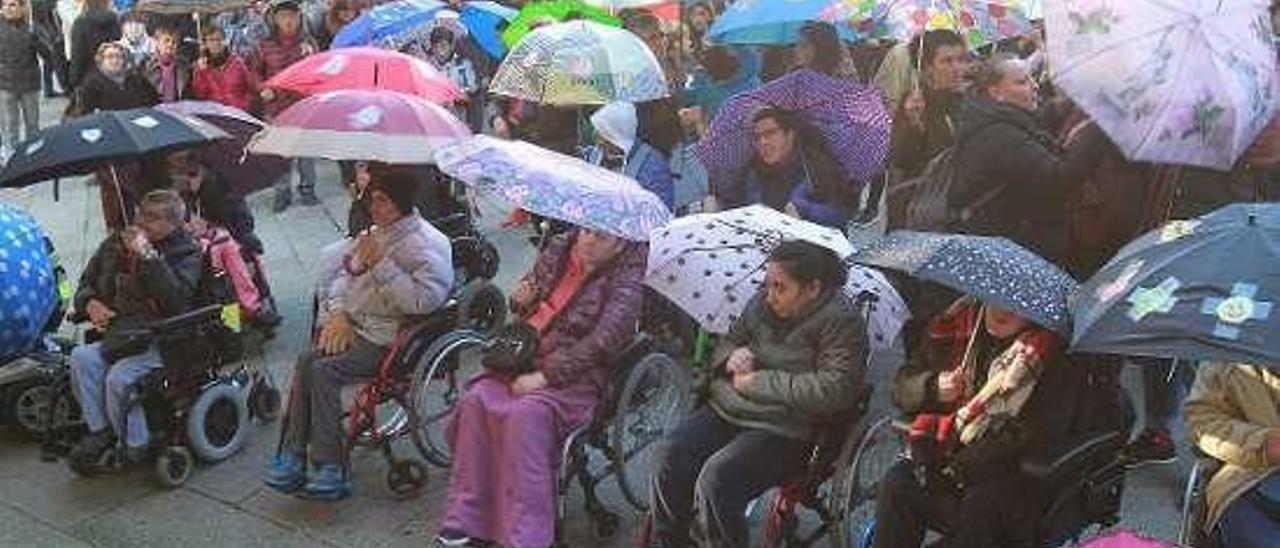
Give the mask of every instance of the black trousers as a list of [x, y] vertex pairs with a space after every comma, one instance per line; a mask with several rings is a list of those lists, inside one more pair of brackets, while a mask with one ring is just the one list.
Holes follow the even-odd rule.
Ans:
[[1007, 478], [989, 480], [970, 485], [961, 494], [946, 488], [922, 488], [917, 481], [912, 463], [901, 459], [887, 473], [882, 481], [877, 503], [874, 548], [920, 548], [929, 529], [945, 534], [945, 548], [1038, 548], [1037, 528], [1044, 506], [1037, 486], [1033, 481], [1015, 474]]
[[748, 503], [772, 487], [799, 477], [804, 472], [812, 444], [762, 430], [742, 428], [726, 421], [707, 406], [694, 413], [659, 447], [655, 461], [658, 465], [651, 488], [651, 502], [654, 540], [663, 547], [682, 548], [693, 546], [690, 531], [696, 517], [700, 541], [697, 546], [746, 548], [749, 536], [745, 513]]

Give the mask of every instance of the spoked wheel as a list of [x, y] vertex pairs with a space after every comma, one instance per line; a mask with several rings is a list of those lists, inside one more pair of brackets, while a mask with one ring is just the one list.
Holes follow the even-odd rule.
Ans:
[[644, 357], [633, 368], [622, 387], [614, 416], [608, 430], [609, 444], [617, 481], [624, 497], [638, 511], [648, 511], [647, 489], [656, 463], [651, 462], [656, 445], [678, 426], [686, 414], [690, 403], [690, 378], [688, 372], [669, 356], [661, 353], [653, 353]]
[[34, 438], [46, 434], [51, 428], [55, 429], [70, 425], [79, 420], [76, 412], [78, 408], [67, 399], [57, 397], [54, 387], [45, 381], [35, 380], [21, 385], [13, 391], [14, 396], [12, 400], [11, 416], [24, 433]]
[[836, 469], [833, 500], [839, 521], [832, 536], [833, 547], [856, 548], [869, 547], [874, 531], [875, 508], [881, 480], [898, 460], [903, 450], [902, 434], [894, 428], [891, 417], [883, 417], [873, 422], [865, 431], [851, 455], [842, 457]]
[[445, 435], [445, 431], [455, 406], [462, 396], [468, 381], [482, 370], [481, 351], [487, 339], [482, 333], [466, 330], [458, 330], [446, 334], [434, 341], [417, 364], [412, 382], [409, 401], [418, 425], [410, 431], [413, 442], [424, 458], [436, 466], [445, 467], [451, 466], [451, 455]]
[[[362, 417], [357, 424], [354, 439], [355, 445], [361, 447], [376, 447], [381, 440], [393, 440], [408, 435], [418, 420], [411, 412], [409, 406], [405, 404], [402, 398], [394, 395], [384, 395], [383, 399], [375, 405], [371, 416]], [[344, 417], [346, 427], [350, 429], [349, 414]]]

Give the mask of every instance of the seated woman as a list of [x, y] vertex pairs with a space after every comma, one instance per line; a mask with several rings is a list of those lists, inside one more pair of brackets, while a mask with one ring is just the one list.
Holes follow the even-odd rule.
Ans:
[[1185, 418], [1189, 437], [1200, 450], [1224, 464], [1210, 479], [1206, 492], [1208, 509], [1204, 531], [1215, 536], [1221, 546], [1233, 548], [1258, 548], [1274, 546], [1280, 537], [1280, 457], [1280, 377], [1274, 369], [1248, 364], [1203, 363], [1197, 368], [1195, 383], [1184, 404]]
[[[418, 216], [413, 204], [413, 180], [375, 174], [370, 184], [370, 211], [375, 228], [334, 249], [339, 261], [323, 261], [318, 287], [319, 308], [317, 322], [320, 330], [313, 349], [304, 351], [296, 362], [280, 450], [262, 479], [267, 486], [282, 492], [302, 491], [303, 496], [324, 500], [338, 500], [350, 494], [351, 482], [340, 453], [342, 404], [340, 396], [341, 386], [374, 376], [379, 362], [407, 317], [430, 314], [447, 301], [454, 281], [450, 243], [444, 235]], [[315, 475], [307, 482], [307, 463], [314, 465]]]
[[566, 435], [589, 421], [608, 378], [612, 360], [633, 338], [641, 315], [646, 247], [600, 232], [582, 228], [554, 236], [543, 250], [532, 271], [520, 280], [512, 298], [514, 311], [540, 333], [535, 372], [512, 377], [487, 372], [472, 380], [457, 407], [447, 434], [454, 455], [445, 516], [437, 543], [448, 546], [464, 546], [479, 538], [513, 548], [549, 547], [554, 539], [554, 480], [559, 448]]
[[1045, 508], [1045, 496], [1036, 482], [1020, 473], [1021, 459], [1071, 437], [1079, 421], [1072, 415], [1081, 410], [1081, 368], [1067, 365], [1057, 335], [1008, 310], [964, 297], [932, 321], [919, 349], [895, 375], [893, 401], [912, 421], [908, 457], [894, 464], [882, 481], [876, 512], [875, 548], [919, 548], [929, 529], [945, 533], [948, 546], [1006, 548], [1038, 545], [1035, 527]]
[[696, 513], [707, 546], [748, 546], [748, 531], [744, 512], [749, 502], [771, 487], [801, 476], [824, 421], [852, 408], [862, 387], [867, 349], [864, 322], [842, 290], [848, 271], [833, 251], [804, 241], [787, 241], [775, 248], [767, 262], [764, 288], [755, 296], [720, 344], [711, 362], [717, 377], [710, 384], [709, 405], [697, 411], [659, 448], [650, 496], [654, 537], [665, 547], [691, 547], [691, 523]]

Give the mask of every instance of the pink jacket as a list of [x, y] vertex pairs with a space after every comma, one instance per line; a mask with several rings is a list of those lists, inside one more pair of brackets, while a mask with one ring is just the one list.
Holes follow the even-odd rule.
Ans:
[[196, 69], [193, 74], [192, 89], [196, 97], [249, 111], [258, 86], [257, 79], [240, 57], [230, 54], [221, 66], [215, 67], [211, 65], [203, 69]]

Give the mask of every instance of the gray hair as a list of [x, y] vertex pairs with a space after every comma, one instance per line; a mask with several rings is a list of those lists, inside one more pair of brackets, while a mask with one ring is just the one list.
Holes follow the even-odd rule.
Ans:
[[168, 220], [176, 226], [181, 226], [186, 220], [186, 203], [178, 192], [171, 190], [163, 189], [152, 191], [145, 195], [139, 205], [140, 209], [151, 209], [158, 212], [163, 212]]

